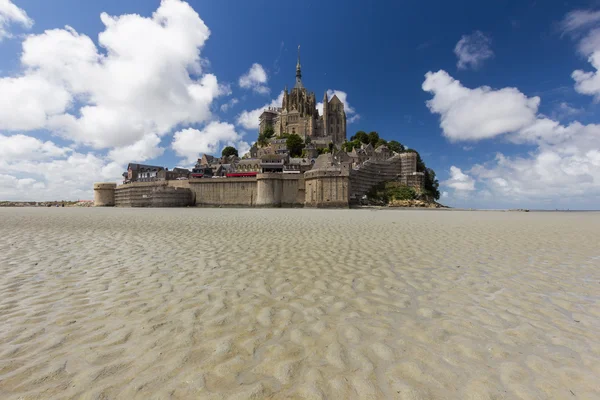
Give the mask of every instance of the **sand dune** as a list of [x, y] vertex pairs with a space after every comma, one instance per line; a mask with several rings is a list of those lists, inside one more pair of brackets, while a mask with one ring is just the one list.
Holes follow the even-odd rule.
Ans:
[[52, 209], [0, 209], [0, 399], [185, 399], [192, 398], [211, 399], [589, 399], [600, 398], [600, 213], [534, 213], [350, 210], [139, 209]]

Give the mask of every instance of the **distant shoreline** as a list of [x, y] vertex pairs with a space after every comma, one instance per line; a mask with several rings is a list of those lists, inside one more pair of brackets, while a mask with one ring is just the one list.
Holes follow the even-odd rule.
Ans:
[[[600, 210], [555, 209], [491, 209], [469, 208], [455, 208], [447, 206], [437, 208], [429, 207], [413, 207], [391, 206], [352, 206], [348, 209], [355, 210], [412, 210], [441, 211], [469, 211], [492, 212], [518, 212], [522, 213], [527, 212], [600, 212]], [[71, 208], [75, 207], [79, 208], [84, 207], [93, 207], [93, 201], [89, 200], [82, 200], [78, 201], [42, 201], [38, 202], [18, 201], [0, 201], [0, 208], [35, 208], [62, 207], [62, 206]], [[242, 208], [255, 209], [254, 207], [215, 207], [218, 208]], [[182, 208], [216, 208], [214, 207], [179, 207]], [[276, 209], [279, 207], [272, 207]], [[310, 206], [308, 209], [312, 209]]]

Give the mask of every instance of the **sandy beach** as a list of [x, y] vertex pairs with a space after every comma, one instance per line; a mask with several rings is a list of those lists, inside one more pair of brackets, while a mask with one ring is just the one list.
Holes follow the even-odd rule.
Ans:
[[6, 208], [0, 210], [0, 399], [566, 399], [598, 399], [600, 393], [600, 213], [537, 213], [379, 210]]

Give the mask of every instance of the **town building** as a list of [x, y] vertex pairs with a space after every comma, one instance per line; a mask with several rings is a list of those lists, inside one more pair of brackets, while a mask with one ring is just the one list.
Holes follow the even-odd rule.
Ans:
[[158, 181], [172, 180], [183, 179], [188, 179], [190, 176], [190, 170], [177, 167], [170, 171], [168, 168], [158, 171], [157, 176]]
[[158, 172], [164, 169], [163, 167], [159, 166], [148, 165], [133, 163], [129, 163], [127, 170], [124, 174], [123, 172], [124, 183], [137, 182], [150, 182], [158, 180]]

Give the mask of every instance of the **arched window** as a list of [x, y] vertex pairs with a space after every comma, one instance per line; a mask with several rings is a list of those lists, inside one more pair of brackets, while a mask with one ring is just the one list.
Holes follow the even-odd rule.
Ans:
[[340, 128], [338, 124], [337, 129], [337, 133], [340, 133]]
[[333, 127], [330, 126], [330, 132], [328, 133], [333, 133]]

